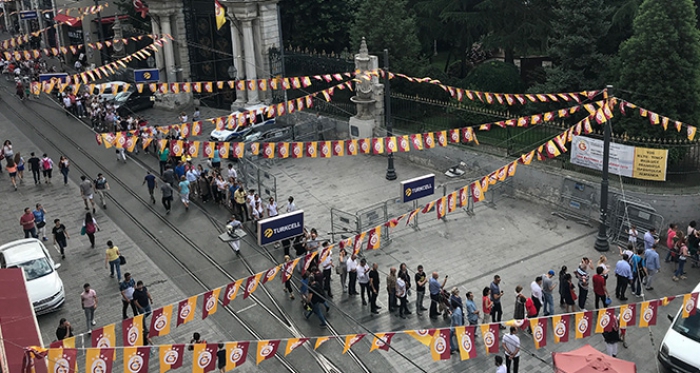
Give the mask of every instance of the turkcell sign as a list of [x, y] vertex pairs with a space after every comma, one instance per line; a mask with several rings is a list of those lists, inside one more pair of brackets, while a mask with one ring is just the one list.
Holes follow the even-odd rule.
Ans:
[[19, 16], [20, 19], [23, 20], [37, 19], [38, 17], [37, 12], [34, 10], [29, 10], [27, 11], [20, 11]]
[[401, 182], [401, 192], [403, 203], [408, 202], [428, 196], [433, 195], [435, 191], [435, 174], [429, 174], [423, 176]]
[[304, 215], [303, 210], [298, 210], [293, 212], [266, 219], [261, 220], [257, 222], [258, 244], [262, 246], [286, 239], [292, 238], [303, 234], [304, 222]]
[[148, 82], [159, 81], [159, 72], [158, 68], [151, 68], [147, 69], [138, 69], [134, 70], [134, 81], [137, 83], [143, 83]]

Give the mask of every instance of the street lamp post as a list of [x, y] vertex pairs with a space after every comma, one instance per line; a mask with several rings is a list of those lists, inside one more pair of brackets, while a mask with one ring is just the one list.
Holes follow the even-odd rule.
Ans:
[[[387, 137], [393, 136], [392, 130], [390, 86], [389, 75], [389, 58], [388, 49], [384, 49], [384, 59], [385, 63], [384, 72], [384, 96], [385, 104], [384, 102], [385, 120], [385, 124], [387, 133]], [[388, 156], [388, 166], [386, 174], [386, 180], [393, 180], [397, 179], [397, 175], [394, 166], [393, 152], [388, 148], [389, 153]]]
[[[101, 13], [100, 11], [97, 12], [98, 24], [97, 26], [99, 42], [104, 43], [103, 27]], [[101, 63], [103, 66], [108, 56], [106, 52], [106, 47], [105, 49], [104, 47], [99, 49], [101, 58], [100, 57]], [[94, 0], [96, 8], [97, 7], [99, 7], [99, 0]], [[116, 14], [115, 15], [115, 20], [120, 15]]]
[[[609, 172], [609, 163], [611, 135], [611, 124], [609, 120], [604, 123], [604, 138], [603, 163], [600, 202], [600, 221], [598, 234], [594, 246], [596, 250], [601, 252], [608, 251], [610, 246], [607, 235], [608, 196], [608, 192], [609, 182], [608, 178]], [[604, 93], [605, 97], [604, 97], [606, 104], [608, 98], [612, 93], [613, 86], [608, 85]]]

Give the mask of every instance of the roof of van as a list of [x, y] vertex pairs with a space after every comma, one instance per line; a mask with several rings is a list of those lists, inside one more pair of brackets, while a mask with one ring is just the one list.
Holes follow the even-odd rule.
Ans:
[[256, 104], [252, 105], [246, 106], [245, 107], [237, 109], [236, 110], [233, 114], [245, 112], [249, 111], [253, 111], [260, 112], [266, 108], [267, 108], [267, 105], [261, 104]]

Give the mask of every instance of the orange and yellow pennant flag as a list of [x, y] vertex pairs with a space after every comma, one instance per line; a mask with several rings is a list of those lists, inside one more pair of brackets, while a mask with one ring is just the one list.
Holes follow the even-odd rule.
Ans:
[[425, 133], [422, 135], [424, 140], [424, 144], [426, 149], [430, 149], [434, 148], [436, 144], [435, 143], [434, 133], [432, 132], [428, 132], [430, 133]]
[[345, 354], [351, 347], [362, 339], [365, 335], [366, 334], [350, 334], [352, 335], [347, 335], [345, 338], [344, 348], [342, 354]]
[[445, 130], [437, 132], [436, 131], [437, 139], [437, 144], [442, 147], [446, 147], [447, 145], [448, 140], [447, 139], [447, 131]]
[[289, 157], [290, 147], [290, 143], [288, 142], [278, 142], [277, 145], [278, 157], [282, 159], [288, 158]]
[[401, 152], [406, 152], [410, 151], [411, 145], [410, 146], [411, 142], [409, 135], [405, 135], [397, 138], [398, 142], [398, 151]]
[[306, 156], [311, 158], [315, 158], [318, 156], [318, 152], [317, 147], [318, 149], [318, 144], [315, 140], [311, 142], [307, 142], [306, 145], [306, 150], [305, 154]]
[[447, 195], [447, 211], [448, 213], [452, 212], [456, 209], [457, 205], [458, 193], [459, 192], [455, 191]]
[[225, 159], [229, 158], [230, 148], [230, 143], [226, 142], [224, 142], [218, 144], [218, 148], [219, 154], [222, 159]]
[[332, 154], [332, 152], [331, 141], [320, 141], [319, 144], [319, 153], [322, 158], [330, 158]]
[[383, 154], [384, 152], [384, 143], [383, 138], [372, 138], [372, 143], [373, 154], [377, 155], [379, 154]]
[[391, 152], [394, 153], [398, 151], [397, 140], [398, 139], [394, 136], [390, 136], [392, 137], [387, 137], [385, 138], [386, 144], [386, 148], [387, 152]]
[[433, 335], [435, 333], [435, 329], [422, 329], [418, 330], [408, 330], [404, 332], [417, 340], [426, 346], [430, 346]]
[[372, 150], [371, 139], [367, 138], [363, 138], [358, 140], [358, 145], [359, 145], [358, 149], [361, 154], [370, 154], [371, 150]]
[[262, 341], [258, 341], [257, 345], [256, 364], [259, 364], [263, 361], [274, 357], [281, 342], [280, 340], [264, 340]]
[[381, 349], [385, 351], [389, 351], [391, 340], [396, 333], [375, 333], [375, 336], [369, 350], [371, 352], [378, 349]]
[[358, 141], [355, 139], [351, 139], [353, 140], [348, 140], [345, 142], [347, 150], [346, 153], [353, 156], [358, 154]]
[[641, 302], [640, 313], [639, 327], [647, 327], [651, 326], [656, 325], [657, 314], [659, 302], [658, 300], [650, 300], [652, 301]]
[[575, 321], [576, 339], [582, 339], [580, 338], [590, 337], [591, 333], [593, 321], [593, 311], [584, 311], [575, 313]]
[[455, 327], [455, 332], [456, 340], [458, 344], [460, 355], [461, 360], [466, 360], [476, 358], [477, 355], [475, 343], [475, 334], [476, 326], [472, 325], [473, 326], [463, 326]]
[[437, 200], [436, 207], [436, 209], [437, 219], [441, 219], [446, 215], [447, 211], [447, 198], [444, 196]]
[[170, 332], [171, 317], [173, 313], [173, 305], [171, 304], [158, 309], [154, 310], [151, 316], [151, 321], [149, 331], [149, 336], [151, 337], [168, 335]]
[[568, 342], [569, 337], [569, 333], [571, 326], [571, 315], [553, 315], [552, 318], [553, 332], [554, 342], [557, 343], [564, 342]]
[[285, 356], [289, 355], [292, 351], [301, 346], [309, 340], [309, 338], [289, 338], [286, 343], [285, 352], [284, 356]]
[[381, 234], [382, 234], [381, 230], [382, 226], [380, 225], [369, 231], [367, 250], [372, 250], [379, 249], [381, 245]]
[[628, 304], [622, 304], [620, 307], [620, 320], [619, 322], [620, 328], [625, 328], [635, 325], [636, 319], [636, 309], [637, 303], [630, 303]]
[[[276, 143], [269, 142], [265, 142], [264, 144], [263, 142], [263, 158], [268, 159], [274, 158], [275, 156], [275, 147]], [[251, 151], [252, 149], [254, 144], [259, 144], [257, 143], [252, 143], [251, 146]], [[254, 151], [252, 155], [255, 155]]]
[[174, 370], [179, 368], [182, 366], [185, 349], [185, 344], [174, 344], [172, 345], [161, 345], [159, 349], [159, 357], [160, 373], [164, 373], [170, 370]]
[[204, 294], [203, 299], [202, 311], [203, 311], [202, 319], [204, 320], [209, 316], [217, 312], [218, 306], [218, 301], [219, 295], [223, 287], [220, 287], [209, 291]]
[[448, 360], [451, 354], [450, 341], [450, 331], [449, 327], [444, 329], [436, 329], [432, 337], [430, 344], [431, 355], [434, 361], [443, 360]]
[[189, 298], [178, 303], [178, 314], [176, 323], [176, 327], [187, 323], [194, 320], [194, 314], [198, 297], [198, 294]]
[[314, 350], [316, 350], [324, 343], [330, 339], [330, 337], [328, 336], [325, 336], [316, 338], [314, 346]]
[[226, 355], [226, 359], [225, 370], [228, 371], [233, 369], [242, 365], [246, 362], [250, 342], [229, 342], [225, 344]]
[[247, 297], [255, 291], [259, 285], [261, 281], [260, 281], [263, 274], [262, 272], [254, 275], [250, 276], [246, 279], [246, 283], [244, 291], [243, 299], [247, 299]]
[[422, 135], [420, 134], [412, 134], [411, 136], [410, 134], [411, 142], [415, 150], [423, 150], [423, 142]]
[[342, 156], [344, 155], [345, 147], [345, 141], [343, 140], [339, 140], [337, 141], [333, 141], [332, 144], [332, 155], [335, 156]]
[[304, 155], [304, 143], [302, 142], [295, 142], [293, 143], [292, 144], [292, 149], [291, 154], [293, 159], [302, 158]]
[[682, 318], [685, 318], [696, 315], [698, 304], [698, 293], [691, 293], [689, 294], [685, 294], [683, 298], [682, 314]]
[[223, 306], [227, 306], [229, 303], [235, 299], [245, 280], [246, 279], [239, 279], [239, 280], [229, 283], [226, 287], [222, 301], [223, 302]]
[[483, 201], [485, 197], [484, 194], [485, 194], [482, 188], [482, 183], [478, 182], [480, 181], [476, 181], [471, 184], [472, 198], [474, 203]]
[[220, 4], [218, 0], [215, 0], [215, 18], [216, 22], [217, 30], [221, 29], [226, 22], [225, 13], [226, 11], [224, 7]]

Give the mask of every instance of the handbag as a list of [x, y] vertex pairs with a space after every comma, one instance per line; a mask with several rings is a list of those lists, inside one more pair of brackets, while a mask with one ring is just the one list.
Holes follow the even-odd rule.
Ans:
[[572, 299], [575, 301], [577, 300], [577, 296], [574, 290], [573, 289], [572, 287], [570, 290]]
[[124, 256], [122, 255], [120, 255], [119, 258], [120, 265], [124, 265], [126, 264], [126, 260]]
[[341, 273], [341, 271], [340, 266], [336, 266], [335, 269], [336, 274], [340, 275]]
[[612, 302], [611, 298], [607, 297], [606, 296], [605, 302], [605, 306], [609, 306]]
[[86, 233], [86, 228], [84, 225], [81, 229], [80, 233], [81, 235], [85, 235]]

